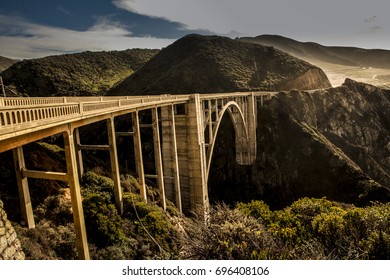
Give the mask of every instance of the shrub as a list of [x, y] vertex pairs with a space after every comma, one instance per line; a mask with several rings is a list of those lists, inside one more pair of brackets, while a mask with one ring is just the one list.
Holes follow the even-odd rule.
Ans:
[[175, 255], [178, 249], [177, 242], [177, 233], [164, 210], [156, 205], [153, 205], [143, 202], [139, 195], [130, 193], [125, 193], [123, 197], [124, 211], [124, 217], [130, 220], [132, 224], [129, 234], [144, 244], [144, 248], [139, 248], [139, 255], [143, 256], [153, 254], [152, 250], [162, 253], [170, 252], [168, 253]]
[[346, 215], [346, 211], [338, 207], [332, 207], [332, 210], [328, 213], [322, 213], [318, 215], [314, 218], [312, 222], [313, 234], [325, 247], [328, 251], [333, 253], [337, 256], [344, 255], [347, 251], [343, 244], [345, 240], [344, 215]]
[[35, 210], [34, 213], [38, 221], [46, 219], [50, 220], [54, 223], [58, 225], [65, 225], [73, 222], [73, 218], [70, 198], [67, 198], [65, 194], [61, 194], [47, 197]]
[[307, 233], [299, 218], [299, 216], [291, 212], [289, 208], [284, 209], [286, 210], [275, 211], [273, 214], [273, 218], [272, 222], [269, 227], [270, 232], [272, 233], [275, 238], [280, 238], [282, 242], [292, 248], [296, 245], [299, 245], [304, 238], [306, 238]]
[[267, 224], [271, 222], [272, 216], [272, 212], [269, 208], [269, 206], [262, 201], [259, 201], [253, 200], [249, 203], [238, 203], [236, 207], [239, 210], [244, 214], [252, 216], [262, 222]]
[[94, 173], [89, 171], [84, 174], [82, 178], [82, 196], [86, 196], [90, 194], [102, 193], [106, 193], [110, 195], [110, 200], [112, 199], [113, 189], [113, 184], [114, 186], [112, 179], [108, 178], [109, 177], [100, 176]]
[[324, 198], [319, 199], [313, 198], [302, 198], [292, 203], [290, 207], [292, 213], [296, 214], [299, 218], [305, 225], [305, 226], [310, 225], [314, 217], [319, 214], [324, 213], [328, 213], [332, 207], [337, 205], [333, 202], [329, 201]]
[[230, 209], [225, 205], [218, 205], [210, 209], [210, 223], [208, 224], [198, 220], [193, 220], [186, 224], [186, 231], [188, 235], [184, 242], [183, 257], [189, 259], [265, 259], [274, 258], [278, 255], [274, 252], [280, 249], [262, 225], [253, 217], [248, 215], [237, 209]]
[[101, 246], [106, 246], [111, 245], [117, 243], [125, 238], [121, 228], [122, 224], [122, 220], [117, 211], [115, 205], [111, 203], [109, 195], [103, 194], [90, 194], [85, 197], [83, 201], [83, 207], [85, 216], [86, 226], [88, 236], [96, 245]]
[[368, 238], [368, 239], [363, 241], [362, 244], [366, 249], [367, 251], [367, 255], [368, 259], [377, 260], [389, 260], [390, 258], [390, 235], [384, 232], [380, 231], [378, 232], [372, 232]]

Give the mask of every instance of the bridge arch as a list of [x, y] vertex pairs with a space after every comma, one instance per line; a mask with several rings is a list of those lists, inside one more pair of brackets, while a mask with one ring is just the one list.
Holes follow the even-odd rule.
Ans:
[[[212, 130], [212, 140], [209, 144], [206, 155], [207, 167], [206, 177], [207, 181], [209, 177], [211, 164], [213, 156], [213, 153], [220, 126], [223, 118], [226, 112], [227, 112], [233, 125], [235, 134], [236, 155], [236, 159], [239, 164], [244, 164], [244, 161], [240, 158], [244, 156], [243, 153], [249, 154], [249, 134], [247, 122], [245, 120], [244, 114], [240, 107], [238, 103], [234, 101], [230, 101], [221, 108], [223, 109], [218, 112], [218, 116], [216, 116], [217, 121]], [[212, 117], [212, 114], [208, 114], [208, 118]], [[247, 149], [246, 153], [243, 151]]]

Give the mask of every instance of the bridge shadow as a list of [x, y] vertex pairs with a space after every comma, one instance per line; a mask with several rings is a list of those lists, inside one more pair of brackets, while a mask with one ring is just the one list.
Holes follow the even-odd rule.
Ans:
[[218, 132], [213, 153], [208, 181], [209, 199], [211, 204], [221, 203], [222, 202], [229, 205], [233, 205], [241, 201], [245, 202], [253, 199], [253, 190], [251, 190], [251, 182], [250, 182], [252, 167], [247, 165], [239, 165], [236, 161], [235, 130], [232, 121], [228, 114], [225, 114], [221, 121], [221, 128]]

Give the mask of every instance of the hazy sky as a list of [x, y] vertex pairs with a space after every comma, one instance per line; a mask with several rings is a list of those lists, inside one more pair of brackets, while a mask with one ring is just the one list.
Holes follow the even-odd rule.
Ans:
[[29, 58], [88, 50], [120, 50], [139, 47], [144, 48], [160, 48], [189, 33], [214, 34], [232, 37], [253, 36], [264, 34], [276, 34], [302, 41], [313, 41], [326, 45], [356, 46], [361, 47], [390, 49], [390, 2], [386, 0], [320, 0], [149, 0], [0, 0], [0, 55], [13, 58]]

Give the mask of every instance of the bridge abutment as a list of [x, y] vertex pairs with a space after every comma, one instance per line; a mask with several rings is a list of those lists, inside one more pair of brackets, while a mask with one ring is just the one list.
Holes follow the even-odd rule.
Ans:
[[[185, 105], [185, 112], [180, 112], [176, 115], [168, 110], [163, 113], [164, 118], [168, 115], [169, 123], [165, 125], [165, 134], [172, 133], [176, 134], [176, 144], [175, 139], [171, 140], [173, 135], [166, 135], [165, 150], [165, 157], [170, 165], [165, 175], [176, 173], [178, 177], [173, 176], [173, 184], [169, 185], [168, 192], [171, 199], [175, 193], [176, 204], [180, 201], [184, 213], [204, 214], [208, 209], [209, 205], [207, 188], [206, 165], [206, 155], [204, 139], [203, 122], [203, 117], [200, 99], [198, 94], [191, 95], [190, 101]], [[174, 150], [175, 144], [177, 155], [173, 154], [168, 156], [169, 151]], [[175, 186], [175, 180], [180, 187], [179, 191]], [[178, 172], [175, 171], [177, 167], [178, 165]], [[173, 126], [168, 127], [169, 124]]]
[[208, 212], [209, 204], [207, 186], [207, 168], [204, 135], [204, 130], [203, 126], [204, 122], [202, 109], [199, 94], [191, 95], [191, 99], [187, 104], [187, 126], [188, 131], [187, 134], [188, 160], [187, 158], [189, 180], [190, 200], [190, 211], [200, 211], [200, 213]]

